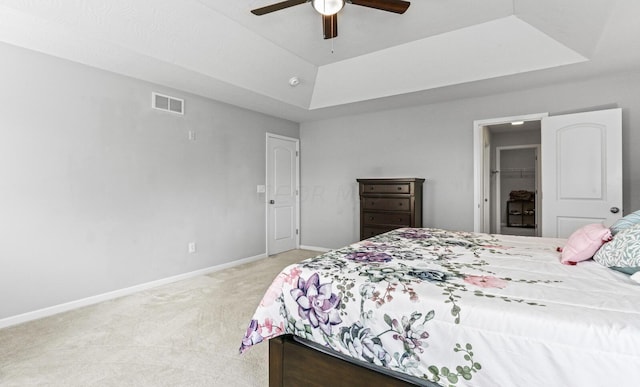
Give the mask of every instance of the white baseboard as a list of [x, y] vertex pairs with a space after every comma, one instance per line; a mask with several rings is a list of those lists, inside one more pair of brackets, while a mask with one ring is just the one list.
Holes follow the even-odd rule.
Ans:
[[0, 329], [54, 315], [87, 306], [110, 300], [167, 284], [203, 275], [263, 259], [267, 257], [266, 252], [255, 256], [237, 260], [231, 262], [202, 269], [133, 286], [69, 302], [41, 309], [2, 319], [0, 319]]
[[312, 246], [304, 245], [300, 245], [299, 249], [318, 251], [323, 252], [327, 252], [335, 249], [331, 249], [327, 248]]

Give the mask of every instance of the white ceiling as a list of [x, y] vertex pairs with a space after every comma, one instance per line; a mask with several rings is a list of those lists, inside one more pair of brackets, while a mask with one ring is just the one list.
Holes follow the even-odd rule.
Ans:
[[[413, 0], [407, 12], [401, 15], [349, 4], [338, 14], [338, 38], [323, 40], [321, 18], [308, 3], [262, 16], [252, 15], [249, 10], [280, 1], [273, 0], [0, 0], [0, 41], [182, 90], [298, 122], [382, 109], [468, 97], [640, 68], [640, 1], [627, 0]], [[302, 82], [292, 88], [287, 81], [295, 75]]]

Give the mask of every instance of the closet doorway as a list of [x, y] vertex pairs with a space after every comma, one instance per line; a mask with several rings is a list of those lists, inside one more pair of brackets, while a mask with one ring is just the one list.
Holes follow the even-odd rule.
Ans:
[[[497, 198], [498, 190], [503, 191], [504, 184], [499, 188], [500, 167], [506, 169], [506, 173], [519, 178], [521, 165], [497, 164], [497, 149], [501, 148], [500, 154], [510, 148], [515, 150], [519, 147], [529, 148], [541, 145], [542, 120], [549, 115], [546, 113], [533, 114], [474, 121], [474, 184], [475, 192], [474, 231], [489, 233], [505, 233], [508, 222], [506, 215], [508, 211], [519, 212], [514, 209], [506, 209], [507, 201], [511, 190], [502, 194]], [[518, 230], [527, 235], [541, 235], [542, 206], [540, 195], [535, 195], [535, 208], [533, 212], [537, 218], [534, 227], [517, 227], [522, 229], [526, 228], [529, 230]], [[538, 154], [535, 175], [538, 183], [533, 190], [527, 189], [512, 189], [533, 192], [539, 191], [542, 183], [542, 176], [540, 164], [542, 158]], [[531, 214], [531, 208], [526, 208], [527, 214]], [[532, 174], [527, 167], [526, 175]], [[524, 177], [525, 171], [522, 171]]]
[[[544, 188], [544, 194], [538, 187], [539, 206], [535, 208], [538, 218], [537, 230], [540, 235], [546, 237], [566, 238], [584, 224], [595, 223], [612, 224], [622, 216], [622, 108], [570, 113], [549, 117], [547, 113], [523, 116], [474, 121], [474, 232], [495, 232], [495, 207], [494, 202], [496, 174], [492, 176], [491, 171], [496, 170], [494, 146], [529, 144], [540, 144], [541, 167], [539, 172], [540, 186]], [[539, 140], [525, 140], [525, 130], [515, 136], [524, 142], [517, 144], [499, 143], [496, 133], [501, 131], [496, 127], [508, 125], [525, 127], [530, 120], [541, 127], [535, 131], [540, 136]], [[513, 134], [511, 129], [504, 132]]]
[[495, 169], [491, 172], [494, 177], [495, 185], [495, 191], [493, 207], [495, 211], [493, 228], [497, 234], [532, 236], [540, 236], [539, 229], [540, 220], [539, 216], [540, 200], [539, 196], [540, 188], [540, 144], [527, 145], [497, 146], [495, 153]]

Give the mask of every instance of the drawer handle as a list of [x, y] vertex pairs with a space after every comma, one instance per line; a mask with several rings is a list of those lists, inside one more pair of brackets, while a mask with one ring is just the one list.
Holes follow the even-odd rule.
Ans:
[[372, 221], [376, 218], [372, 216], [368, 219], [370, 219]]
[[403, 203], [401, 202], [398, 203], [399, 206], [403, 206]]
[[374, 187], [372, 186], [371, 185], [370, 190], [374, 190]]
[[397, 188], [398, 191], [401, 191], [402, 189], [401, 185], [400, 187], [399, 185]]

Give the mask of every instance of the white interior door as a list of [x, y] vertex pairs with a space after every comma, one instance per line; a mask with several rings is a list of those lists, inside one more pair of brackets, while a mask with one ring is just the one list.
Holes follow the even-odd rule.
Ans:
[[270, 255], [297, 248], [298, 244], [298, 194], [299, 190], [298, 173], [298, 154], [299, 140], [276, 135], [267, 134], [267, 193], [266, 197], [267, 203], [267, 254]]
[[609, 226], [622, 216], [622, 162], [621, 109], [605, 110], [543, 118], [541, 135], [542, 193], [542, 237], [567, 237], [578, 228], [588, 223], [603, 223]]

